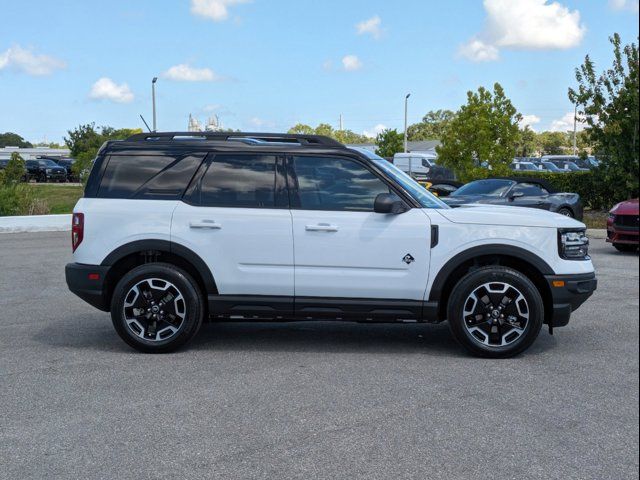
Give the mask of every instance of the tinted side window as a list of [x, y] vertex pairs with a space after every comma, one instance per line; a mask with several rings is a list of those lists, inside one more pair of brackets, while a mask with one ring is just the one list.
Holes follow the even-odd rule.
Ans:
[[358, 162], [342, 158], [298, 156], [293, 158], [293, 165], [298, 183], [299, 208], [311, 210], [352, 211], [373, 211], [374, 202], [377, 195], [381, 193], [390, 193], [389, 187], [381, 180]]
[[179, 198], [186, 188], [203, 156], [189, 155], [180, 157], [147, 155], [136, 156], [126, 155], [110, 155], [101, 181], [97, 196], [103, 198], [153, 198], [170, 199]]
[[548, 195], [548, 192], [539, 185], [530, 183], [522, 183], [514, 186], [514, 193], [521, 193], [526, 196], [537, 196]]
[[215, 154], [202, 179], [200, 190], [200, 205], [216, 207], [275, 208], [276, 159], [273, 155]]

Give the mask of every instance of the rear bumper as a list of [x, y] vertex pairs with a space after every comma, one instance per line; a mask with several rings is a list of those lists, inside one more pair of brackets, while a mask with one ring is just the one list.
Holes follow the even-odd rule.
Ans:
[[70, 291], [91, 305], [103, 311], [109, 311], [109, 305], [107, 305], [105, 287], [105, 280], [109, 267], [74, 263], [68, 263], [65, 268], [66, 282]]
[[545, 276], [552, 294], [552, 298], [553, 306], [551, 315], [547, 320], [552, 326], [557, 327], [566, 326], [570, 319], [572, 313], [576, 310], [594, 293], [597, 288], [597, 281], [595, 273], [568, 275], [553, 275]]

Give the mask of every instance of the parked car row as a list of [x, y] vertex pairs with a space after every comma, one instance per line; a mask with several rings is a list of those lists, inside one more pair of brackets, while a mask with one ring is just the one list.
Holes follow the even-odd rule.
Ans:
[[594, 157], [581, 158], [577, 156], [557, 155], [547, 155], [540, 158], [534, 158], [530, 157], [522, 158], [516, 158], [509, 168], [515, 171], [528, 171], [535, 172], [544, 171], [552, 173], [567, 173], [584, 171], [588, 171], [600, 165]]
[[[71, 182], [77, 181], [77, 176], [72, 172], [73, 159], [65, 158], [61, 159], [57, 158], [42, 158], [25, 161], [25, 171], [22, 180], [28, 182], [32, 181], [45, 183], [48, 182], [56, 183]], [[7, 158], [0, 160], [0, 170], [5, 169], [9, 161]]]

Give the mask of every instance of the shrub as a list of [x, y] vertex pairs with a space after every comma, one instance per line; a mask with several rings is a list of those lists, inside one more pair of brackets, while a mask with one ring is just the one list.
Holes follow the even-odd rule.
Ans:
[[35, 198], [33, 187], [23, 184], [14, 184], [12, 185], [0, 185], [0, 216], [29, 215], [45, 214], [49, 213], [49, 208], [45, 200]]
[[14, 185], [18, 183], [25, 177], [26, 173], [26, 165], [23, 159], [17, 152], [13, 152], [3, 172], [2, 180], [2, 184], [7, 186]]

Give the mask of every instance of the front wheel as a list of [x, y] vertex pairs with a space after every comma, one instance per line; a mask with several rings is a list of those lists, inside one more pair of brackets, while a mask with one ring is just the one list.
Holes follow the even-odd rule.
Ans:
[[542, 298], [535, 285], [523, 274], [513, 269], [497, 266], [488, 266], [471, 272], [464, 276], [453, 289], [448, 306], [448, 318], [451, 330], [457, 341], [470, 352], [480, 357], [504, 358], [516, 355], [527, 349], [537, 337], [543, 324], [544, 314], [544, 306]]
[[572, 211], [568, 208], [562, 208], [557, 212], [560, 214], [568, 217], [573, 218], [575, 217]]
[[127, 344], [140, 351], [147, 353], [163, 353], [173, 351], [185, 344], [197, 333], [203, 320], [204, 308], [203, 296], [196, 282], [184, 271], [170, 264], [160, 263], [149, 263], [137, 267], [125, 274], [116, 286], [111, 303], [112, 322], [118, 334]]

